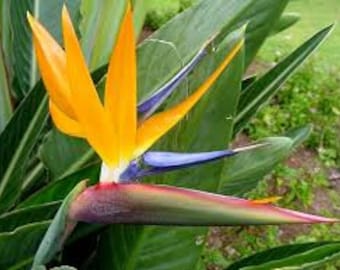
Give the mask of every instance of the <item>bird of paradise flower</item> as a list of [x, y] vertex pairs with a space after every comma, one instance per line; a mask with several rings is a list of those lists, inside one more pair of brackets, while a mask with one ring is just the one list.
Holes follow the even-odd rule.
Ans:
[[135, 181], [145, 176], [195, 165], [234, 155], [255, 146], [236, 149], [197, 153], [180, 153], [147, 151], [155, 142], [181, 120], [209, 89], [244, 45], [244, 39], [239, 40], [217, 68], [194, 93], [178, 104], [164, 111], [153, 114], [163, 102], [206, 54], [206, 45], [169, 81], [144, 102], [137, 105], [136, 61], [136, 51], [131, 7], [128, 3], [125, 13], [109, 64], [103, 103], [98, 95], [88, 69], [68, 13], [64, 6], [62, 13], [62, 25], [65, 51], [40, 23], [29, 14], [28, 19], [33, 32], [34, 45], [43, 81], [50, 97], [49, 107], [52, 118], [57, 128], [68, 135], [86, 139], [102, 160], [100, 183], [86, 189], [75, 199], [70, 208], [69, 217], [74, 220], [96, 223], [127, 223], [144, 224], [211, 225], [268, 224], [293, 223], [332, 223], [338, 220], [298, 212], [277, 207], [272, 204], [277, 198], [269, 198], [261, 200], [248, 200], [189, 189], [153, 184], [143, 184]]

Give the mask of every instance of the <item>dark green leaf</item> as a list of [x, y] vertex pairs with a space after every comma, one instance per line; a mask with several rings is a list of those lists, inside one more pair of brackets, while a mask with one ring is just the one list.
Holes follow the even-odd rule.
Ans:
[[229, 266], [226, 270], [260, 270], [283, 269], [297, 270], [298, 269], [311, 269], [317, 266], [323, 265], [327, 262], [340, 258], [340, 242], [319, 242], [317, 243], [313, 243], [299, 244], [283, 246], [267, 250], [253, 255], [247, 258], [241, 260]]
[[20, 194], [19, 192], [23, 183], [25, 165], [27, 161], [47, 118], [47, 100], [42, 85], [38, 84], [25, 99], [15, 113], [6, 127], [6, 128], [0, 135], [0, 203], [0, 212], [6, 209], [14, 204]]
[[34, 223], [23, 226], [18, 228], [12, 232], [0, 233], [0, 269], [29, 269], [29, 265], [32, 263], [34, 254], [36, 251], [42, 238], [50, 223], [48, 220], [44, 222]]
[[286, 58], [263, 76], [251, 85], [241, 94], [238, 109], [238, 113], [235, 122], [234, 134], [235, 134], [241, 130], [256, 113], [259, 109], [264, 104], [276, 93], [279, 88], [289, 77], [311, 54], [325, 39], [333, 28], [332, 26], [328, 26], [313, 36]]
[[0, 216], [0, 232], [5, 232], [14, 231], [18, 227], [31, 223], [39, 222], [48, 220], [52, 219], [57, 210], [60, 205], [60, 200], [59, 202], [55, 202], [43, 204], [36, 206], [29, 207], [9, 212]]
[[81, 170], [62, 179], [53, 182], [46, 186], [18, 205], [18, 208], [25, 208], [31, 206], [39, 205], [51, 202], [54, 202], [62, 200], [66, 197], [79, 182], [85, 179], [89, 179], [89, 183], [94, 183], [98, 181], [99, 170], [100, 170], [99, 166], [93, 165], [95, 166], [90, 166]]

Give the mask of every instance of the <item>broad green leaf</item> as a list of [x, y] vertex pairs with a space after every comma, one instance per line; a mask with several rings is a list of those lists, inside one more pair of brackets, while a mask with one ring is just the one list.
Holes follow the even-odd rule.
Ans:
[[233, 195], [240, 196], [250, 191], [257, 186], [258, 182], [276, 166], [280, 162], [287, 157], [291, 149], [292, 149], [293, 141], [286, 137], [274, 137], [263, 140], [264, 143], [268, 142], [268, 145], [260, 148], [243, 152], [233, 157], [226, 159], [223, 171], [222, 171], [220, 184], [218, 189], [219, 193], [227, 195]]
[[33, 267], [46, 264], [61, 250], [63, 244], [76, 225], [76, 221], [69, 220], [68, 215], [69, 209], [71, 204], [78, 195], [85, 190], [86, 186], [86, 181], [82, 181], [76, 185], [69, 195], [65, 198], [57, 213], [53, 219], [43, 239], [40, 244], [36, 254], [35, 255], [33, 263]]
[[[134, 240], [130, 240], [131, 226], [110, 226], [101, 237], [100, 250], [106, 250], [104, 254], [98, 258], [100, 265], [99, 269], [195, 269], [199, 262], [204, 242], [195, 240], [206, 237], [207, 228], [201, 228], [157, 227], [158, 226], [136, 227], [136, 229], [141, 235], [132, 236]], [[241, 86], [244, 56], [242, 50], [226, 71], [221, 76], [215, 84], [196, 106], [188, 116], [171, 132], [166, 137], [157, 147], [173, 151], [201, 151], [226, 148], [232, 132], [232, 119], [236, 109], [236, 105]], [[185, 169], [178, 172], [152, 178], [150, 181], [211, 191], [216, 191], [223, 163], [224, 162], [214, 162], [216, 163], [189, 169]], [[182, 98], [195, 89], [216, 67], [235, 43], [243, 36], [244, 27], [226, 37], [217, 50], [206, 57], [190, 77], [190, 89], [181, 89], [171, 98], [170, 103]], [[126, 245], [126, 240], [132, 247], [134, 256], [129, 256], [132, 250], [118, 248]], [[118, 265], [118, 256], [128, 259]], [[119, 249], [123, 250], [119, 254], [115, 251]], [[170, 261], [166, 258], [177, 258]], [[187, 254], [184, 258], [181, 254]]]
[[80, 26], [81, 38], [81, 44], [90, 68], [90, 70], [94, 70], [107, 63], [109, 59], [118, 31], [121, 20], [123, 16], [126, 4], [126, 0], [97, 1], [87, 0], [82, 0], [80, 9], [82, 17]]
[[279, 247], [267, 250], [253, 255], [247, 258], [241, 260], [229, 266], [226, 270], [265, 270], [278, 269], [287, 270], [310, 269], [314, 269], [314, 267], [323, 265], [327, 262], [340, 258], [340, 242], [319, 242], [315, 243], [312, 243], [289, 245]]
[[[8, 78], [8, 73], [7, 69], [5, 65], [5, 60], [3, 56], [3, 53], [0, 53], [0, 133], [2, 132], [9, 120], [12, 115], [12, 107], [10, 97], [10, 90]], [[1, 32], [0, 34], [0, 41], [1, 39]]]
[[41, 131], [45, 124], [47, 117], [47, 99], [41, 84], [37, 84], [37, 85], [24, 100], [11, 119], [6, 128], [0, 135], [0, 212], [12, 206], [21, 193], [19, 193], [24, 180], [24, 176], [25, 166], [28, 159]]
[[237, 116], [235, 120], [234, 134], [239, 132], [265, 103], [276, 93], [279, 88], [289, 77], [311, 54], [325, 39], [333, 28], [332, 26], [328, 26], [320, 31], [308, 40], [291, 54], [260, 78], [243, 91], [240, 97]]
[[3, 233], [0, 233], [0, 269], [29, 269], [29, 267], [32, 263], [34, 255], [44, 234], [48, 227], [50, 223], [48, 220], [43, 222], [33, 223], [17, 228], [15, 231]]
[[301, 18], [300, 14], [296, 13], [284, 13], [279, 20], [274, 26], [271, 32], [271, 35], [274, 35], [283, 31], [297, 23], [300, 19]]
[[53, 202], [39, 205], [37, 206], [27, 207], [22, 209], [14, 210], [0, 216], [0, 232], [5, 232], [14, 231], [18, 227], [31, 223], [46, 221], [52, 219], [57, 210], [60, 205], [60, 201], [56, 201], [58, 202]]
[[[85, 166], [87, 164], [91, 162], [95, 157], [94, 151], [90, 148], [87, 142], [83, 140], [75, 138], [71, 138], [68, 136], [63, 134], [56, 129], [52, 129], [52, 131], [48, 133], [45, 139], [45, 143], [43, 145], [40, 150], [40, 157], [43, 162], [48, 168], [51, 173], [52, 179], [61, 179]], [[79, 153], [84, 153], [80, 156]]]
[[20, 99], [31, 89], [32, 89], [39, 79], [38, 68], [34, 53], [34, 49], [32, 45], [31, 32], [27, 22], [26, 15], [27, 11], [30, 11], [34, 17], [38, 18], [47, 29], [56, 37], [59, 42], [61, 41], [60, 20], [61, 8], [65, 2], [75, 21], [79, 21], [79, 6], [80, 0], [57, 0], [51, 1], [29, 0], [11, 0], [9, 9], [10, 11], [10, 18], [12, 29], [12, 36], [13, 40], [11, 44], [11, 52], [12, 58], [14, 72], [17, 83], [15, 90], [15, 92]]

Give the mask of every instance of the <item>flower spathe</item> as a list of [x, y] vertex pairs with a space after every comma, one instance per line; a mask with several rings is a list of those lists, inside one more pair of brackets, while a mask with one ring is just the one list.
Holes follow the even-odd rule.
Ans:
[[42, 77], [50, 98], [49, 107], [53, 121], [58, 129], [69, 135], [86, 139], [103, 161], [100, 184], [85, 190], [74, 202], [71, 208], [70, 217], [75, 220], [103, 223], [125, 223], [203, 225], [216, 224], [220, 225], [334, 222], [337, 220], [319, 217], [282, 209], [271, 205], [272, 199], [250, 201], [192, 190], [164, 186], [130, 183], [143, 176], [195, 165], [234, 155], [241, 151], [249, 150], [249, 147], [233, 150], [226, 150], [197, 153], [145, 152], [162, 136], [181, 120], [209, 89], [244, 45], [244, 38], [238, 40], [225, 58], [196, 91], [178, 104], [164, 111], [151, 115], [164, 100], [189, 73], [205, 54], [205, 46], [167, 83], [144, 102], [137, 104], [136, 49], [131, 8], [128, 3], [109, 63], [103, 103], [99, 98], [66, 7], [62, 11], [62, 30], [64, 42], [64, 49], [59, 45], [42, 25], [28, 13], [28, 20], [33, 32], [34, 45]]

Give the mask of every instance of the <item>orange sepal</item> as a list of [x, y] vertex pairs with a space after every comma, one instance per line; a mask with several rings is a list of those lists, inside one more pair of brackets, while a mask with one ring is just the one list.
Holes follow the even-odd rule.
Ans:
[[114, 167], [117, 163], [117, 148], [115, 142], [112, 138], [116, 137], [113, 125], [104, 109], [97, 93], [89, 72], [77, 38], [67, 9], [64, 6], [62, 13], [63, 36], [65, 45], [67, 69], [68, 78], [70, 83], [72, 101], [74, 102], [74, 109], [79, 122], [83, 129], [86, 137], [89, 143], [95, 150], [106, 164]]
[[127, 4], [127, 9], [121, 24], [119, 33], [110, 61], [105, 90], [105, 108], [109, 116], [117, 131], [117, 137], [116, 139], [119, 151], [119, 155], [120, 163], [126, 163], [130, 161], [135, 147], [137, 120], [136, 106], [137, 108], [136, 77], [136, 52], [133, 22], [133, 16], [131, 10], [130, 4]]

